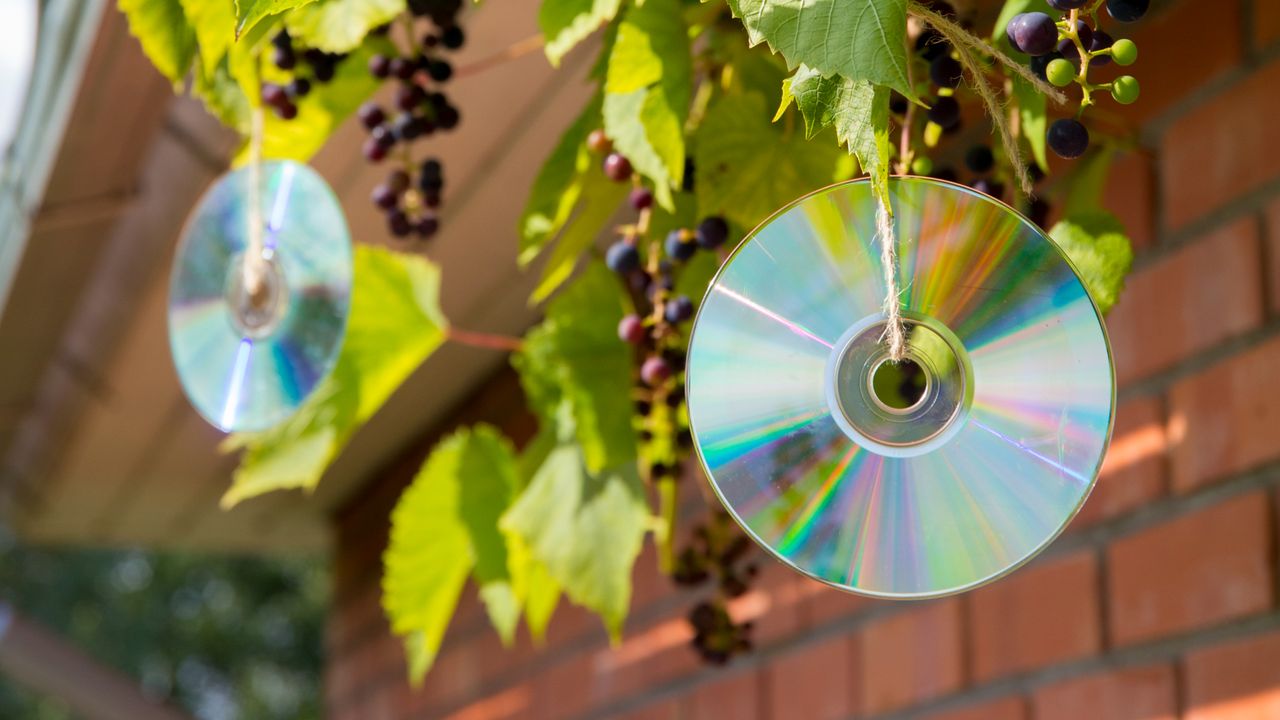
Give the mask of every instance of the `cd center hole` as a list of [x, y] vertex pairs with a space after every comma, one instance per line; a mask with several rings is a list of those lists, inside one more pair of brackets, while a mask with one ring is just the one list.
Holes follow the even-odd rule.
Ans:
[[889, 409], [903, 411], [913, 408], [922, 401], [928, 387], [928, 379], [924, 370], [919, 364], [909, 358], [897, 363], [888, 360], [882, 361], [873, 371], [871, 385], [871, 389], [878, 401]]

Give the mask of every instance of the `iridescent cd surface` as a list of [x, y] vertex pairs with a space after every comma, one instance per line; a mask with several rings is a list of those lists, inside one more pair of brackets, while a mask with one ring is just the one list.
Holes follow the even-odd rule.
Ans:
[[706, 294], [694, 327], [688, 359], [688, 406], [696, 447], [717, 494], [744, 529], [785, 563], [820, 581], [858, 593], [890, 598], [921, 598], [955, 593], [993, 580], [1030, 559], [1063, 529], [1088, 496], [1109, 441], [1114, 403], [1114, 381], [1109, 344], [1098, 311], [1077, 275], [1053, 242], [1027, 220], [997, 201], [963, 187], [923, 178], [899, 178], [890, 182], [899, 242], [901, 296], [911, 352], [907, 364], [886, 363], [881, 309], [885, 288], [875, 227], [875, 199], [866, 180], [839, 184], [798, 200], [761, 225], [733, 252]]
[[243, 265], [248, 248], [250, 188], [250, 169], [244, 167], [221, 178], [205, 193], [185, 228], [172, 269], [169, 303], [169, 333], [172, 356], [182, 385], [192, 404], [210, 423], [228, 432], [266, 429], [286, 419], [333, 368], [343, 337], [349, 309], [352, 278], [351, 238], [339, 202], [323, 179], [306, 165], [290, 161], [270, 161], [261, 164], [261, 217], [265, 227], [263, 238], [264, 290], [252, 297], [245, 291]]

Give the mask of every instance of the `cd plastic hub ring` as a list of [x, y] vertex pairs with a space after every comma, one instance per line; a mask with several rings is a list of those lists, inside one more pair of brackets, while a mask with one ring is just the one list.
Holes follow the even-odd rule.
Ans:
[[824, 389], [827, 403], [836, 422], [855, 443], [884, 456], [911, 457], [930, 452], [946, 443], [964, 424], [973, 396], [973, 371], [967, 354], [957, 336], [937, 320], [915, 313], [903, 314], [908, 343], [906, 358], [899, 364], [891, 360], [883, 340], [886, 326], [884, 316], [878, 313], [858, 321], [843, 334], [828, 358]]

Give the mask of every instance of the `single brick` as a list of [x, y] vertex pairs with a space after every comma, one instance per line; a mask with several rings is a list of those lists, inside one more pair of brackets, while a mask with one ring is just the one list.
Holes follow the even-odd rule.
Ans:
[[1233, 498], [1120, 539], [1107, 548], [1108, 604], [1112, 641], [1116, 645], [1127, 645], [1208, 626], [1264, 610], [1273, 602], [1268, 498], [1265, 493], [1257, 492]]
[[1188, 720], [1243, 720], [1247, 718], [1280, 718], [1280, 633], [1273, 632], [1262, 636], [1229, 643], [1188, 653], [1183, 663], [1186, 706], [1184, 718]]
[[1161, 399], [1151, 397], [1143, 397], [1130, 400], [1118, 406], [1113, 437], [1096, 485], [1085, 504], [1073, 522], [1073, 527], [1079, 527], [1129, 512], [1149, 502], [1163, 494], [1165, 487], [1167, 439]]
[[1002, 699], [964, 706], [953, 710], [945, 711], [925, 715], [921, 720], [1027, 720], [1027, 704], [1024, 698], [1018, 697], [1008, 697]]
[[971, 634], [972, 667], [976, 681], [980, 682], [1095, 654], [1101, 647], [1100, 615], [1097, 586], [1097, 564], [1093, 551], [1083, 551], [1032, 565], [996, 582], [972, 592], [968, 606]]
[[1250, 218], [1238, 221], [1203, 238], [1131, 276], [1107, 323], [1116, 360], [1117, 380], [1122, 385], [1167, 368], [1178, 361], [1218, 345], [1224, 340], [1260, 326], [1264, 315], [1258, 224]]
[[687, 720], [719, 720], [725, 718], [733, 718], [743, 720], [755, 720], [764, 716], [761, 707], [763, 698], [761, 674], [757, 672], [746, 672], [714, 680], [698, 686], [686, 700], [682, 719]]
[[848, 636], [837, 636], [815, 645], [806, 646], [779, 659], [766, 669], [772, 718], [794, 717], [809, 720], [837, 720], [851, 715], [854, 699], [858, 693], [854, 657], [856, 639]]
[[1185, 491], [1280, 458], [1280, 444], [1277, 440], [1277, 429], [1280, 425], [1280, 358], [1280, 337], [1256, 346], [1175, 384], [1171, 389], [1168, 428], [1172, 465], [1171, 485], [1175, 492]]
[[1168, 665], [1126, 668], [1062, 681], [1037, 689], [1033, 695], [1034, 716], [1036, 720], [1147, 720], [1173, 720], [1176, 716], [1176, 687], [1173, 667]]
[[[1180, 227], [1280, 175], [1280, 143], [1274, 143], [1275, 118], [1280, 117], [1280, 94], [1274, 91], [1280, 84], [1280, 60], [1275, 60], [1179, 118], [1167, 131], [1161, 143], [1163, 202], [1167, 224], [1173, 228]], [[1217, 5], [1195, 3], [1209, 11]], [[1175, 73], [1168, 76], [1179, 83]]]
[[859, 709], [869, 715], [917, 704], [958, 690], [963, 682], [960, 600], [948, 598], [867, 623], [861, 634], [862, 653], [858, 663], [862, 677]]

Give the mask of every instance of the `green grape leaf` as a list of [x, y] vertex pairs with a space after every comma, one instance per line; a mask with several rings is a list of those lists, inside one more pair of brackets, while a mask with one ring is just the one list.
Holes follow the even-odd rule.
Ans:
[[653, 181], [656, 201], [663, 207], [672, 209], [672, 189], [681, 186], [685, 159], [684, 126], [692, 90], [692, 62], [687, 28], [683, 21], [679, 0], [647, 0], [643, 4], [629, 9], [618, 26], [617, 37], [607, 65], [603, 109], [604, 129], [618, 151], [628, 158], [635, 170]]
[[1069, 216], [1103, 209], [1103, 193], [1110, 174], [1113, 151], [1110, 146], [1102, 145], [1089, 153], [1087, 157], [1074, 163], [1066, 184], [1067, 191], [1062, 208], [1064, 215]]
[[558, 67], [563, 58], [579, 43], [594, 32], [614, 19], [622, 4], [621, 0], [543, 0], [538, 15], [538, 25], [544, 37], [544, 52], [552, 65]]
[[285, 25], [291, 35], [305, 46], [332, 53], [347, 53], [360, 46], [370, 30], [390, 22], [407, 8], [405, 0], [321, 0], [297, 9], [285, 16]]
[[356, 248], [351, 310], [344, 342], [333, 373], [325, 379], [298, 411], [281, 425], [259, 433], [241, 433], [230, 436], [224, 443], [224, 450], [245, 449], [231, 486], [222, 498], [222, 505], [229, 508], [246, 499], [269, 491], [294, 488], [313, 489], [350, 436], [384, 404], [394, 390], [444, 341], [447, 324], [438, 307], [440, 269], [423, 258], [358, 244]]
[[535, 259], [552, 239], [558, 234], [568, 221], [581, 196], [584, 178], [591, 166], [602, 160], [590, 152], [586, 145], [587, 136], [600, 125], [600, 99], [597, 95], [565, 132], [540, 170], [535, 180], [519, 223], [520, 239], [518, 262], [522, 267]]
[[629, 347], [617, 340], [617, 325], [624, 312], [624, 299], [617, 278], [599, 262], [590, 265], [548, 305], [545, 320], [526, 334], [522, 350], [512, 358], [532, 407], [547, 421], [556, 421], [563, 409], [570, 417], [587, 465], [592, 472], [634, 461], [637, 454], [631, 407], [632, 361]]
[[223, 124], [243, 134], [249, 134], [252, 108], [240, 86], [230, 74], [226, 56], [222, 62], [210, 70], [198, 65], [194, 74], [192, 93], [201, 99], [207, 110]]
[[205, 73], [212, 75], [223, 60], [236, 38], [235, 30], [236, 20], [234, 0], [180, 0], [181, 6], [195, 33], [202, 67]]
[[[437, 445], [392, 512], [389, 544], [384, 554], [383, 606], [395, 634], [405, 636], [412, 681], [419, 682], [433, 662], [468, 573], [474, 577], [496, 627], [509, 638], [518, 618], [519, 606], [513, 604], [507, 567], [507, 544], [497, 525], [500, 517], [512, 503], [517, 477], [515, 456], [508, 441], [492, 428], [483, 425], [454, 434]], [[495, 618], [495, 589], [506, 595]]]
[[531, 552], [572, 601], [600, 614], [612, 638], [618, 639], [630, 602], [632, 569], [650, 521], [649, 508], [633, 461], [595, 474], [588, 470], [580, 446], [568, 441], [553, 450], [501, 521], [504, 530], [521, 537]]
[[889, 89], [863, 80], [851, 80], [835, 76], [827, 77], [807, 66], [801, 64], [784, 88], [782, 105], [778, 113], [779, 117], [792, 97], [805, 121], [807, 136], [811, 138], [824, 127], [833, 127], [838, 141], [846, 146], [857, 158], [863, 170], [874, 178], [880, 178], [887, 170], [889, 159]]
[[1091, 210], [1069, 215], [1053, 227], [1049, 233], [1075, 267], [1101, 312], [1107, 313], [1117, 302], [1133, 260], [1131, 244], [1120, 221], [1110, 213], [1100, 210]]
[[1046, 110], [1047, 100], [1031, 83], [1015, 74], [1012, 78], [1013, 95], [1017, 104], [1020, 122], [1020, 131], [1029, 143], [1035, 163], [1044, 171], [1048, 172], [1048, 161], [1046, 151], [1046, 133], [1047, 127]]
[[265, 18], [292, 10], [306, 5], [316, 0], [235, 0], [237, 24], [235, 30], [237, 39], [249, 31], [259, 22]]
[[721, 214], [742, 228], [752, 228], [779, 208], [804, 194], [833, 182], [845, 166], [845, 154], [833, 143], [805, 141], [804, 133], [789, 122], [771, 123], [763, 96], [756, 93], [726, 95], [711, 106], [698, 130], [695, 156], [698, 178], [696, 185], [699, 212], [704, 215]]
[[547, 299], [571, 277], [580, 257], [591, 247], [612, 216], [617, 212], [626, 196], [629, 185], [609, 181], [598, 167], [589, 167], [581, 179], [582, 186], [577, 212], [563, 229], [554, 248], [543, 267], [539, 282], [530, 296], [531, 303], [539, 303]]
[[[269, 159], [292, 159], [305, 163], [323, 146], [333, 132], [367, 99], [380, 87], [381, 81], [371, 76], [367, 70], [368, 60], [373, 54], [391, 52], [391, 45], [385, 37], [371, 37], [365, 44], [353, 52], [337, 66], [337, 71], [332, 81], [322, 84], [317, 83], [309, 94], [298, 103], [298, 114], [293, 120], [286, 120], [276, 117], [274, 113], [267, 113], [264, 119], [263, 157]], [[243, 165], [248, 159], [248, 147], [242, 149], [236, 159], [236, 165]]]
[[732, 12], [746, 27], [750, 44], [754, 46], [764, 42], [775, 52], [781, 54], [790, 69], [805, 64], [824, 75], [836, 75], [889, 87], [912, 99], [917, 98], [907, 76], [906, 31], [906, 0], [727, 0]]
[[179, 0], [119, 0], [119, 8], [127, 17], [130, 31], [139, 41], [144, 52], [155, 67], [176, 86], [181, 86], [195, 58], [197, 50], [196, 35]]

